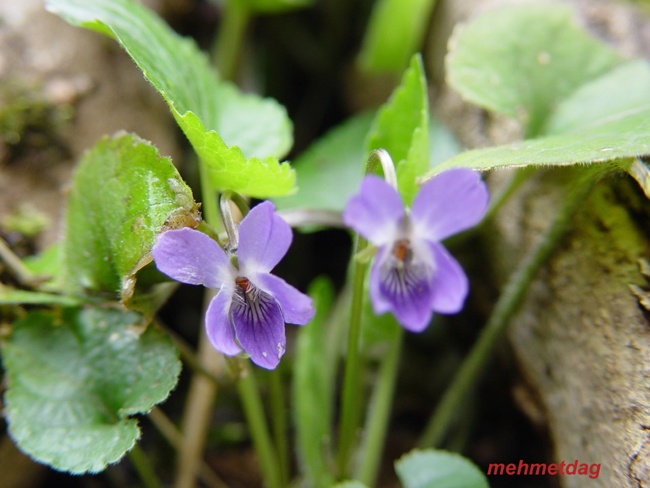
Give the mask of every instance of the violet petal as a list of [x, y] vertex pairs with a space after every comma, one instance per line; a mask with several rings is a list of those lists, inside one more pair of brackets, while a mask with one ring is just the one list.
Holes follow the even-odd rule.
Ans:
[[414, 199], [411, 210], [411, 217], [415, 234], [430, 241], [439, 242], [450, 236], [474, 226], [481, 220], [487, 207], [488, 199], [488, 192], [479, 174], [469, 169], [457, 168], [440, 173], [424, 184]]
[[240, 268], [245, 275], [255, 271], [264, 272], [270, 272], [285, 255], [292, 241], [292, 231], [288, 224], [274, 212], [274, 206], [270, 201], [265, 201], [254, 207], [241, 222], [239, 229], [238, 259]]
[[233, 298], [230, 310], [230, 314], [237, 340], [245, 352], [249, 354], [253, 362], [266, 369], [275, 369], [286, 349], [285, 324], [280, 306], [276, 300], [262, 290], [253, 288], [247, 292], [237, 289]]
[[441, 244], [432, 243], [430, 246], [433, 253], [437, 268], [436, 272], [433, 279], [433, 298], [431, 304], [432, 309], [436, 312], [444, 314], [452, 314], [457, 313], [463, 308], [465, 300], [469, 291], [469, 285], [467, 276], [459, 263], [448, 252]]
[[206, 235], [193, 229], [187, 227], [181, 229], [165, 231], [158, 236], [156, 243], [152, 249], [152, 255], [158, 270], [175, 280], [184, 283], [196, 285], [204, 285], [209, 288], [219, 289], [223, 283], [230, 280], [234, 270], [225, 253], [215, 241]]
[[258, 273], [250, 277], [261, 289], [273, 297], [280, 305], [285, 322], [298, 325], [305, 325], [313, 318], [315, 311], [311, 298], [287, 283], [282, 279], [274, 275], [266, 273]]
[[206, 312], [205, 320], [206, 332], [208, 337], [214, 348], [225, 355], [231, 356], [241, 353], [242, 349], [236, 341], [235, 336], [234, 329], [231, 323], [229, 314], [232, 300], [232, 291], [224, 288], [220, 290], [217, 294], [211, 301]]
[[346, 225], [352, 228], [375, 245], [382, 245], [394, 240], [400, 221], [404, 214], [404, 206], [396, 190], [382, 179], [370, 174], [363, 179], [359, 193], [349, 200], [343, 213], [343, 220]]
[[432, 317], [431, 303], [433, 291], [431, 280], [434, 271], [428, 263], [429, 259], [418, 259], [408, 263], [404, 263], [402, 268], [397, 267], [391, 255], [390, 249], [384, 248], [382, 253], [377, 255], [370, 275], [370, 292], [374, 310], [379, 314], [387, 311], [391, 311], [399, 323], [408, 330], [415, 332], [419, 332], [425, 329]]

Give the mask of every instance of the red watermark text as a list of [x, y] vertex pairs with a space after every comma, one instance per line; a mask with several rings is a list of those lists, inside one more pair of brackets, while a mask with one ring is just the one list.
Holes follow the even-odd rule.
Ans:
[[577, 460], [570, 462], [562, 461], [559, 463], [527, 463], [520, 459], [519, 463], [493, 463], [488, 465], [487, 476], [505, 475], [509, 476], [534, 475], [550, 475], [587, 476], [592, 479], [596, 479], [599, 477], [601, 465], [596, 463], [591, 464], [581, 463]]

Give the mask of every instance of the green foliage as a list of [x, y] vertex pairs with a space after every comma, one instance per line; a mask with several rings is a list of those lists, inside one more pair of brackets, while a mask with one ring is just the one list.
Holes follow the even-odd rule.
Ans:
[[[297, 192], [290, 196], [274, 198], [277, 208], [282, 209], [305, 208], [342, 211], [349, 198], [357, 192], [362, 179], [365, 160], [367, 156], [364, 140], [370, 129], [375, 113], [364, 113], [353, 117], [338, 125], [318, 140], [294, 160], [299, 186]], [[459, 153], [459, 146], [448, 129], [432, 118], [428, 121], [428, 137], [430, 142], [428, 160], [428, 165], [432, 167]], [[396, 125], [396, 130], [402, 129]]]
[[427, 176], [455, 167], [466, 167], [478, 170], [489, 170], [499, 168], [534, 166], [555, 166], [602, 163], [622, 159], [627, 159], [650, 154], [650, 105], [627, 111], [619, 117], [603, 118], [590, 126], [559, 135], [521, 141], [513, 144], [469, 151], [464, 152], [435, 167]]
[[583, 85], [560, 103], [550, 116], [544, 130], [544, 134], [562, 134], [583, 129], [617, 119], [622, 119], [643, 107], [650, 108], [650, 63], [644, 60], [633, 60], [620, 65], [599, 77]]
[[213, 186], [217, 189], [229, 189], [259, 198], [286, 194], [292, 190], [296, 175], [287, 163], [279, 164], [276, 158], [285, 155], [292, 143], [291, 124], [283, 107], [271, 100], [241, 93], [235, 86], [219, 79], [193, 41], [179, 37], [160, 19], [147, 9], [131, 0], [47, 0], [46, 7], [72, 24], [86, 27], [115, 38], [133, 59], [145, 76], [166, 100], [173, 115], [204, 164], [208, 167]]
[[[551, 8], [527, 5], [507, 8], [482, 16], [458, 31], [448, 61], [451, 84], [467, 98], [487, 108], [529, 121], [528, 133], [546, 136], [502, 146], [464, 152], [433, 168], [425, 177], [453, 167], [467, 167], [478, 170], [532, 166], [556, 166], [616, 162], [621, 168], [628, 169], [633, 159], [650, 154], [650, 65], [644, 61], [621, 63], [617, 55], [572, 25], [568, 10], [562, 7]], [[492, 33], [482, 44], [476, 41], [488, 31]]]
[[0, 305], [17, 305], [21, 304], [38, 305], [56, 305], [71, 306], [78, 305], [83, 301], [75, 297], [39, 292], [9, 288], [0, 285]]
[[357, 192], [363, 175], [363, 166], [366, 153], [363, 143], [372, 123], [374, 113], [365, 113], [353, 117], [336, 127], [319, 139], [295, 160], [294, 164], [299, 184], [298, 191], [290, 196], [273, 199], [279, 209], [294, 208], [312, 208], [330, 210], [342, 210], [350, 196]]
[[506, 7], [483, 15], [456, 30], [450, 42], [450, 49], [447, 59], [448, 78], [450, 85], [469, 101], [495, 112], [502, 113], [518, 120], [526, 129], [527, 136], [533, 136], [539, 133], [554, 106], [582, 85], [612, 69], [621, 59], [616, 53], [572, 24], [570, 10], [566, 6], [552, 5], [522, 5]]
[[7, 375], [8, 388], [4, 398], [10, 434], [21, 449], [37, 460], [48, 464], [57, 469], [75, 473], [96, 472], [117, 461], [132, 447], [139, 436], [137, 421], [128, 416], [146, 412], [167, 397], [176, 382], [180, 369], [176, 350], [168, 339], [153, 328], [143, 331], [139, 324], [143, 318], [138, 314], [112, 309], [67, 309], [60, 315], [32, 311], [13, 326], [11, 334], [2, 345], [3, 360]]
[[313, 3], [313, 0], [233, 0], [237, 3], [253, 12], [262, 13], [278, 13], [299, 8], [307, 7]]
[[333, 287], [326, 279], [317, 279], [309, 288], [317, 313], [308, 326], [303, 329], [297, 339], [294, 366], [293, 397], [296, 437], [301, 468], [310, 482], [310, 486], [327, 487], [332, 485], [333, 479], [328, 467], [327, 446], [332, 418], [332, 409], [333, 379], [330, 374], [331, 369], [324, 366], [332, 359], [328, 356], [326, 323], [329, 311], [333, 302]]
[[26, 257], [22, 262], [28, 270], [36, 276], [43, 280], [39, 285], [40, 291], [62, 291], [64, 287], [63, 284], [62, 261], [61, 243], [57, 242], [36, 255]]
[[368, 487], [364, 484], [358, 481], [345, 481], [335, 485], [334, 488], [366, 488]]
[[423, 38], [430, 19], [430, 15], [436, 2], [435, 0], [378, 0], [374, 5], [359, 57], [359, 61], [362, 68], [370, 72], [390, 72], [399, 74], [406, 68], [412, 55], [418, 50]]
[[428, 449], [412, 451], [401, 458], [395, 463], [395, 468], [404, 488], [488, 488], [489, 484], [484, 474], [469, 460], [457, 454], [445, 451]]
[[429, 168], [428, 111], [427, 86], [424, 70], [420, 56], [416, 55], [412, 59], [409, 67], [404, 74], [401, 84], [393, 93], [389, 101], [380, 108], [367, 139], [367, 151], [382, 148], [389, 152], [395, 164], [397, 173], [399, 191], [408, 206], [417, 192], [416, 178], [421, 175]]
[[74, 175], [67, 210], [65, 235], [62, 248], [66, 288], [72, 293], [94, 292], [113, 298], [119, 289], [125, 301], [131, 298], [135, 284], [135, 273], [151, 260], [150, 250], [158, 233], [166, 223], [170, 226], [182, 226], [198, 222], [198, 209], [188, 188], [169, 159], [161, 157], [153, 146], [133, 135], [121, 134], [112, 139], [104, 138], [84, 156]]

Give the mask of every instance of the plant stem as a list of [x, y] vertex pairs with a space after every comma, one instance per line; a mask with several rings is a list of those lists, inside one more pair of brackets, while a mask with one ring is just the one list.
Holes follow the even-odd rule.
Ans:
[[478, 378], [490, 358], [494, 347], [503, 334], [510, 319], [522, 301], [529, 286], [541, 268], [549, 259], [562, 238], [570, 228], [572, 217], [579, 209], [598, 179], [603, 175], [602, 169], [582, 170], [583, 176], [578, 178], [552, 222], [538, 240], [534, 248], [528, 252], [520, 266], [512, 273], [504, 290], [499, 298], [489, 319], [475, 344], [457, 372], [426, 427], [419, 443], [420, 447], [436, 446], [440, 444], [468, 391]]
[[15, 277], [22, 285], [31, 286], [37, 282], [36, 276], [27, 268], [21, 260], [11, 249], [4, 239], [0, 237], [0, 260], [2, 260], [13, 273]]
[[[175, 483], [175, 488], [190, 488], [195, 486], [196, 482], [195, 477], [202, 461], [204, 447], [212, 410], [214, 406], [217, 390], [217, 384], [200, 371], [193, 374], [183, 413], [183, 436], [177, 454], [177, 471]], [[199, 339], [198, 360], [202, 370], [207, 371], [212, 376], [217, 376], [220, 362], [220, 355], [212, 346], [207, 338], [204, 325], [202, 324]], [[214, 291], [210, 290], [206, 290], [204, 310], [212, 298]]]
[[217, 67], [222, 78], [228, 80], [234, 80], [236, 76], [236, 72], [246, 29], [251, 14], [241, 1], [227, 0], [223, 11], [219, 30], [212, 49], [213, 57], [213, 62]]
[[[353, 282], [346, 362], [344, 376], [342, 397], [341, 401], [337, 461], [338, 478], [343, 479], [347, 477], [351, 454], [361, 413], [359, 400], [362, 396], [359, 382], [361, 357], [360, 359], [359, 345], [365, 287], [366, 264], [355, 259], [353, 269]], [[367, 245], [366, 240], [358, 236], [353, 256], [357, 256]]]
[[[156, 428], [174, 449], [179, 449], [182, 441], [182, 434], [168, 417], [164, 413], [160, 408], [154, 407], [150, 412], [148, 417]], [[197, 474], [201, 479], [205, 485], [211, 488], [227, 488], [228, 485], [222, 480], [218, 476], [206, 462], [202, 461]]]
[[398, 327], [397, 334], [389, 344], [389, 349], [380, 368], [378, 382], [370, 406], [365, 431], [365, 437], [361, 451], [362, 459], [357, 478], [364, 484], [368, 486], [375, 486], [376, 480], [381, 462], [392, 405], [404, 332], [402, 327]]
[[277, 457], [275, 453], [267, 425], [258, 388], [255, 379], [253, 371], [247, 363], [244, 363], [244, 367], [240, 378], [237, 384], [240, 397], [254, 444], [256, 454], [257, 454], [264, 479], [268, 488], [282, 488], [281, 476]]
[[281, 482], [282, 486], [287, 486], [289, 478], [289, 448], [287, 440], [287, 412], [285, 404], [285, 397], [282, 383], [280, 370], [270, 371], [270, 393], [271, 413], [273, 433], [278, 460], [278, 466], [281, 478]]
[[[177, 452], [175, 488], [193, 488], [196, 484], [196, 474], [202, 462], [204, 447], [212, 410], [216, 399], [217, 385], [212, 379], [201, 373], [197, 372], [192, 376], [183, 414], [182, 429], [182, 438]], [[206, 165], [199, 161], [203, 205], [203, 209], [206, 221], [215, 229], [219, 229], [219, 216], [216, 197], [216, 192], [211, 183]], [[197, 357], [200, 368], [212, 376], [216, 377], [220, 368], [220, 355], [211, 345], [206, 335], [204, 323], [202, 322], [199, 336]], [[204, 313], [214, 295], [215, 291], [206, 289], [204, 299]]]
[[218, 234], [220, 227], [220, 216], [218, 204], [217, 193], [210, 181], [211, 179], [207, 164], [200, 160], [198, 163], [199, 167], [202, 201], [202, 208], [205, 219], [209, 225], [216, 229]]
[[491, 198], [485, 215], [482, 220], [485, 222], [494, 216], [517, 190], [524, 184], [537, 169], [533, 167], [524, 167], [516, 170], [509, 179], [503, 186], [498, 193]]
[[191, 346], [174, 331], [170, 329], [157, 320], [156, 325], [169, 336], [176, 347], [179, 351], [181, 359], [194, 373], [198, 373], [202, 375], [207, 379], [213, 382], [217, 387], [219, 382], [219, 381], [216, 375], [204, 368]]
[[129, 457], [141, 480], [144, 487], [147, 488], [161, 488], [162, 485], [157, 477], [155, 472], [147, 457], [141, 449], [138, 444], [135, 444], [129, 452]]

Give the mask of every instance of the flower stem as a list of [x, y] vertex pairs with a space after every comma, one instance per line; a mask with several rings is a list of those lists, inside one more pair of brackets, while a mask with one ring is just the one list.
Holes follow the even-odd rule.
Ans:
[[228, 80], [234, 80], [236, 76], [236, 72], [246, 29], [251, 14], [241, 1], [228, 0], [225, 4], [218, 33], [212, 48], [213, 58], [213, 62], [218, 68], [222, 78]]
[[217, 193], [211, 182], [210, 174], [206, 163], [200, 160], [198, 164], [199, 168], [201, 188], [202, 198], [202, 205], [203, 213], [208, 224], [218, 231], [221, 227], [220, 223], [219, 210], [217, 199]]
[[[360, 365], [361, 361], [359, 347], [361, 325], [365, 287], [366, 263], [354, 259], [353, 272], [352, 297], [348, 335], [348, 342], [341, 403], [337, 460], [337, 469], [339, 478], [343, 479], [347, 477], [352, 449], [360, 419], [361, 410], [359, 401], [362, 396], [359, 389]], [[359, 235], [353, 256], [355, 256], [366, 247], [367, 242]]]
[[361, 451], [362, 458], [357, 477], [362, 483], [368, 486], [375, 485], [381, 461], [391, 410], [397, 376], [403, 337], [403, 328], [398, 326], [396, 335], [389, 344], [389, 349], [380, 368], [378, 382], [370, 406], [365, 429], [365, 437]]
[[368, 174], [374, 174], [379, 166], [381, 166], [385, 181], [397, 191], [397, 178], [394, 164], [388, 152], [384, 149], [379, 148], [371, 151], [368, 158], [365, 173]]
[[273, 447], [266, 421], [258, 388], [255, 379], [254, 374], [249, 365], [245, 362], [242, 374], [237, 384], [239, 394], [244, 410], [253, 441], [256, 453], [258, 457], [264, 480], [269, 488], [281, 488], [283, 485], [277, 457]]
[[520, 266], [511, 275], [505, 288], [498, 300], [492, 313], [477, 341], [460, 367], [427, 425], [419, 443], [420, 447], [427, 447], [439, 445], [472, 385], [474, 384], [490, 358], [494, 347], [502, 336], [510, 319], [522, 301], [528, 288], [540, 269], [549, 259], [562, 238], [570, 228], [572, 216], [577, 212], [595, 184], [604, 175], [600, 168], [582, 170], [583, 175], [578, 178], [552, 222], [538, 240], [534, 248], [528, 252]]
[[289, 448], [287, 440], [287, 412], [285, 404], [285, 397], [281, 377], [281, 371], [276, 369], [270, 372], [270, 383], [269, 381], [272, 425], [273, 433], [278, 460], [278, 467], [280, 474], [282, 486], [287, 486], [289, 478]]
[[132, 464], [137, 472], [145, 488], [161, 488], [162, 484], [158, 478], [151, 463], [138, 444], [135, 444], [129, 452], [128, 454]]
[[[217, 384], [200, 371], [193, 374], [185, 405], [182, 422], [183, 434], [177, 454], [177, 470], [175, 482], [175, 488], [190, 488], [196, 485], [196, 474], [200, 467], [209, 424], [217, 393]], [[206, 371], [212, 376], [217, 376], [220, 363], [220, 355], [212, 346], [207, 338], [204, 325], [202, 324], [199, 339], [197, 356], [201, 369]], [[206, 290], [204, 310], [214, 294], [213, 290]]]
[[[196, 484], [196, 474], [201, 465], [208, 427], [217, 392], [217, 384], [200, 372], [195, 372], [192, 376], [183, 414], [182, 427], [182, 438], [177, 451], [175, 488], [193, 488]], [[207, 167], [203, 161], [199, 162], [204, 218], [215, 229], [220, 229], [220, 222], [216, 196], [216, 191], [211, 183]], [[197, 357], [201, 370], [207, 371], [211, 376], [216, 376], [220, 367], [220, 354], [210, 345], [203, 322], [199, 336]], [[206, 290], [204, 297], [204, 313], [214, 294], [214, 290]]]
[[[179, 449], [182, 441], [182, 435], [178, 429], [159, 407], [154, 407], [149, 413], [148, 418], [156, 428], [174, 449]], [[218, 476], [206, 462], [202, 460], [199, 470], [198, 475], [206, 486], [210, 488], [227, 488], [228, 485], [222, 480]]]

